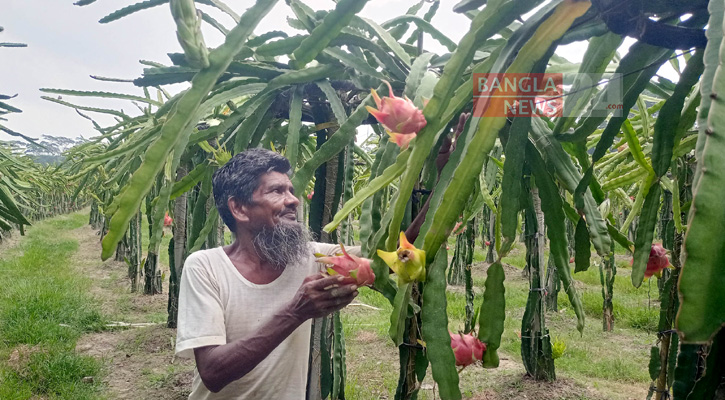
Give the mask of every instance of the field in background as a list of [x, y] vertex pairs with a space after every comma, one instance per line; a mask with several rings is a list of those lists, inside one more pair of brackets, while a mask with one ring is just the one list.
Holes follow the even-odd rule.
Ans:
[[[0, 295], [0, 399], [184, 399], [188, 395], [194, 363], [173, 358], [174, 330], [165, 328], [167, 293], [153, 297], [129, 293], [125, 263], [99, 260], [100, 244], [95, 233], [87, 224], [87, 213], [76, 213], [40, 222], [30, 228], [27, 236], [3, 245], [0, 260], [0, 283], [4, 289]], [[478, 366], [467, 367], [460, 375], [464, 397], [476, 399], [641, 399], [647, 395], [649, 349], [654, 343], [659, 307], [655, 279], [635, 290], [630, 283], [627, 257], [620, 254], [614, 296], [615, 330], [606, 334], [601, 330], [601, 290], [598, 267], [574, 275], [588, 318], [583, 337], [575, 329], [574, 314], [565, 295], [559, 294], [559, 313], [549, 313], [547, 323], [553, 337], [566, 343], [566, 352], [556, 362], [558, 381], [551, 386], [526, 380], [519, 355], [521, 320], [528, 292], [528, 282], [520, 275], [524, 264], [524, 246], [520, 246], [505, 259], [507, 316], [501, 347], [502, 362], [498, 369], [484, 369]], [[346, 399], [390, 399], [397, 385], [397, 350], [387, 336], [391, 306], [379, 293], [362, 288], [358, 299], [343, 312], [347, 351], [347, 376]], [[462, 287], [450, 287], [447, 296], [451, 330], [463, 329], [465, 299]], [[473, 270], [476, 305], [480, 304], [487, 266], [477, 251]], [[433, 382], [428, 375], [421, 392], [420, 399], [433, 399]], [[168, 256], [162, 250], [161, 258], [165, 272]], [[134, 327], [117, 327], [119, 321]], [[161, 249], [168, 244], [168, 232]]]

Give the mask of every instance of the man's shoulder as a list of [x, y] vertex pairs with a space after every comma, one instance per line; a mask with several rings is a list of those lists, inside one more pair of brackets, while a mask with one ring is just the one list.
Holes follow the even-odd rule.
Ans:
[[[330, 256], [341, 254], [342, 250], [341, 245], [337, 244], [317, 242], [312, 241], [310, 244], [313, 253], [318, 253]], [[361, 255], [361, 247], [357, 245], [345, 245], [345, 251], [353, 255], [360, 257]]]
[[210, 266], [214, 261], [218, 261], [224, 251], [222, 247], [217, 247], [209, 249], [199, 250], [192, 253], [186, 258], [184, 268], [191, 267], [200, 267], [202, 268]]
[[319, 242], [312, 241], [311, 240], [308, 244], [310, 248], [313, 252], [317, 252], [320, 248], [328, 244]]

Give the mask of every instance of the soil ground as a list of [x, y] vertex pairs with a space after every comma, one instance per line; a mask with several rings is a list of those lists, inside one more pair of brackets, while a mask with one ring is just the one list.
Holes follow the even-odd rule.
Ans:
[[[100, 261], [100, 243], [95, 231], [88, 225], [70, 232], [79, 243], [79, 249], [72, 259], [80, 272], [96, 281], [91, 293], [99, 300], [104, 315], [113, 317], [111, 321], [138, 325], [134, 327], [122, 328], [84, 335], [75, 346], [78, 352], [102, 359], [107, 369], [104, 381], [108, 386], [108, 399], [154, 399], [167, 400], [186, 399], [190, 392], [194, 368], [193, 360], [174, 358], [175, 329], [166, 328], [164, 316], [167, 304], [167, 293], [151, 296], [130, 292], [130, 285], [127, 275], [127, 265], [123, 262], [108, 260], [104, 262]], [[168, 277], [168, 268], [162, 265], [162, 272]], [[166, 280], [164, 288], [169, 286]]]

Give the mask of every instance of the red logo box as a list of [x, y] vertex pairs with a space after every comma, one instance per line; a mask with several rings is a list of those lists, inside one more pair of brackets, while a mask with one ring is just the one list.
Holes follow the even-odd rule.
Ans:
[[561, 117], [563, 112], [563, 73], [538, 73], [534, 74], [520, 73], [501, 73], [497, 74], [485, 73], [475, 73], [473, 77], [473, 94], [474, 100], [473, 117], [530, 117], [534, 116]]

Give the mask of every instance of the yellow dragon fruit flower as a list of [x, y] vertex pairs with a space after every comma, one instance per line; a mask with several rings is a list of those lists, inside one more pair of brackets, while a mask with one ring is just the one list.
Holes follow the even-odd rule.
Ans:
[[409, 242], [403, 231], [400, 234], [400, 245], [396, 252], [386, 252], [381, 250], [377, 250], [378, 255], [398, 276], [399, 283], [406, 283], [414, 281], [425, 281], [426, 273], [425, 267], [426, 261], [425, 251], [418, 249]]

